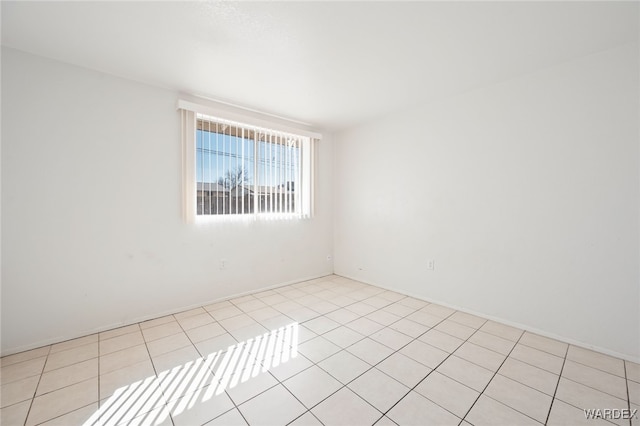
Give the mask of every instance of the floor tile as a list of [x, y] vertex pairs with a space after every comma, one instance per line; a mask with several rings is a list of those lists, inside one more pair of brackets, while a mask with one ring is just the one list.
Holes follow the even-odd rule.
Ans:
[[174, 320], [159, 325], [142, 329], [142, 333], [144, 338], [146, 342], [152, 341], [182, 332], [183, 330], [179, 323]]
[[569, 360], [616, 375], [623, 378], [625, 377], [625, 368], [623, 360], [590, 350], [570, 345], [567, 354], [567, 360]]
[[553, 397], [559, 380], [559, 376], [518, 360], [514, 358], [508, 357], [498, 372], [499, 374], [538, 390]]
[[429, 374], [432, 370], [432, 369], [398, 352], [396, 352], [379, 363], [376, 367], [377, 368], [406, 386], [412, 388]]
[[[614, 424], [629, 426], [628, 419], [586, 420], [583, 408], [640, 408], [640, 365], [528, 332], [507, 325], [334, 275], [212, 303], [206, 306], [1, 358], [1, 423], [7, 424], [41, 423], [51, 425], [81, 424], [92, 419], [119, 425], [217, 425], [275, 424], [306, 425], [353, 424], [389, 426], [400, 424], [458, 424], [462, 426], [489, 424], [544, 424], [584, 424]], [[640, 420], [632, 419], [631, 426], [640, 426]]]
[[475, 426], [512, 425], [510, 426], [523, 425], [541, 425], [531, 418], [495, 400], [482, 394], [465, 419]]
[[201, 342], [226, 333], [226, 330], [216, 322], [214, 322], [201, 326], [188, 329], [185, 332], [189, 338], [193, 343]]
[[230, 333], [233, 331], [255, 324], [259, 324], [255, 320], [246, 314], [242, 313], [242, 314], [228, 318], [217, 321]]
[[385, 345], [390, 348], [397, 351], [414, 339], [406, 335], [387, 327], [380, 330], [370, 335], [369, 337], [374, 340]]
[[213, 386], [209, 386], [193, 393], [184, 396], [167, 405], [175, 426], [187, 426], [200, 425], [212, 420], [233, 408], [233, 403], [226, 393], [222, 392], [218, 393]]
[[88, 360], [65, 367], [47, 372], [42, 375], [37, 390], [36, 395], [41, 395], [49, 392], [93, 378], [98, 376], [98, 358]]
[[201, 358], [201, 357], [197, 350], [192, 346], [185, 346], [185, 347], [159, 355], [151, 357], [152, 362], [155, 370], [158, 374], [164, 371], [173, 369], [177, 367], [181, 367], [188, 363], [192, 363]]
[[306, 369], [313, 365], [313, 363], [301, 354], [298, 354], [297, 356], [289, 359], [288, 361], [279, 363], [274, 366], [268, 366], [268, 371], [277, 379], [282, 382], [289, 378]]
[[19, 362], [31, 360], [37, 358], [43, 357], [48, 355], [50, 350], [50, 346], [43, 347], [18, 353], [0, 358], [0, 366], [2, 367], [11, 365]]
[[437, 371], [479, 392], [482, 392], [493, 376], [492, 372], [475, 364], [452, 355], [437, 368]]
[[550, 426], [599, 426], [612, 425], [608, 422], [600, 419], [587, 419], [585, 415], [584, 410], [580, 409], [556, 399], [553, 403], [548, 420], [546, 424]]
[[552, 397], [536, 390], [500, 375], [496, 375], [489, 384], [484, 394], [536, 420], [541, 423], [545, 423], [551, 404]]
[[431, 329], [417, 339], [432, 346], [440, 349], [448, 353], [452, 353], [465, 341], [463, 340], [440, 331], [439, 330]]
[[410, 388], [404, 385], [376, 368], [372, 368], [357, 378], [348, 385], [350, 389], [382, 413], [386, 412], [409, 392]]
[[627, 401], [578, 383], [561, 377], [556, 394], [556, 398], [577, 408], [581, 409], [604, 408], [618, 408], [627, 406]]
[[352, 391], [347, 388], [343, 388], [319, 404], [310, 411], [325, 425], [346, 426], [350, 426], [358, 424], [374, 424], [377, 420], [381, 418], [382, 414]]
[[101, 400], [99, 410], [94, 413], [87, 424], [105, 424], [108, 420], [108, 424], [128, 424], [135, 421], [134, 419], [142, 420], [141, 416], [147, 414], [152, 417], [152, 411], [165, 406], [166, 400], [159, 382], [155, 376], [151, 376], [143, 379], [131, 382], [128, 386], [119, 389], [112, 395], [108, 398]]
[[78, 409], [66, 414], [60, 416], [41, 424], [43, 426], [58, 426], [81, 425], [85, 424], [85, 422], [91, 418], [94, 413], [98, 410], [98, 403], [93, 403]]
[[4, 407], [0, 409], [0, 424], [7, 425], [24, 425], [28, 413], [31, 406], [31, 400], [28, 400], [21, 403], [18, 403], [10, 406]]
[[429, 313], [443, 319], [446, 318], [455, 312], [457, 312], [454, 309], [433, 303], [427, 305], [420, 309], [420, 311]]
[[168, 409], [166, 406], [161, 406], [150, 411], [118, 425], [119, 426], [174, 426]]
[[331, 312], [325, 315], [329, 318], [335, 321], [340, 324], [346, 324], [360, 317], [359, 315], [345, 308], [341, 308]]
[[98, 343], [96, 342], [57, 352], [49, 355], [44, 369], [45, 372], [64, 367], [93, 358], [98, 357]]
[[306, 307], [302, 307], [297, 309], [287, 312], [287, 316], [299, 323], [303, 323], [312, 319], [321, 316], [318, 312]]
[[16, 381], [22, 380], [33, 376], [37, 376], [42, 373], [47, 357], [41, 357], [1, 367], [0, 372], [0, 376], [3, 385]]
[[525, 345], [517, 344], [509, 355], [511, 357], [555, 374], [560, 374], [564, 363], [564, 359], [551, 354]]
[[244, 381], [236, 379], [241, 376], [243, 372], [236, 372], [231, 378], [229, 383], [224, 388], [235, 404], [238, 405], [244, 402], [270, 388], [278, 384], [277, 380], [268, 372], [261, 372], [255, 376], [251, 377]]
[[140, 380], [155, 376], [155, 372], [152, 365], [151, 360], [147, 360], [104, 374], [100, 374], [100, 395], [100, 400], [110, 396], [119, 389], [126, 388], [132, 384]]
[[475, 344], [499, 353], [504, 355], [508, 355], [511, 351], [515, 345], [515, 342], [481, 331], [477, 331], [474, 335], [470, 337], [468, 341]]
[[306, 412], [306, 413], [299, 417], [287, 426], [323, 426], [321, 422], [310, 412]]
[[197, 307], [199, 308], [196, 308], [174, 314], [175, 319], [179, 321], [186, 318], [197, 315], [202, 314], [208, 312], [201, 307]]
[[626, 376], [628, 380], [631, 380], [637, 382], [635, 383], [640, 383], [640, 364], [634, 363], [629, 361], [625, 361]]
[[426, 332], [430, 328], [426, 326], [410, 320], [405, 318], [403, 318], [388, 326], [394, 330], [400, 332], [413, 338], [417, 338]]
[[327, 372], [339, 381], [346, 384], [372, 367], [369, 364], [347, 351], [343, 350], [327, 358], [317, 365]]
[[299, 400], [308, 408], [311, 408], [330, 395], [342, 387], [342, 384], [322, 369], [316, 366], [312, 366], [296, 375], [283, 382], [286, 388]]
[[588, 366], [577, 363], [570, 360], [566, 360], [561, 376], [574, 381], [588, 386], [622, 399], [627, 399], [627, 388], [625, 379]]
[[[324, 315], [339, 309], [341, 309], [341, 305], [335, 304], [330, 301], [323, 301], [309, 305], [309, 308], [318, 313]], [[339, 299], [336, 301], [338, 302], [341, 300]]]
[[362, 302], [369, 305], [374, 307], [375, 308], [379, 309], [391, 304], [392, 302], [388, 300], [376, 295], [365, 299]]
[[344, 308], [355, 313], [361, 316], [367, 315], [368, 314], [376, 310], [376, 308], [372, 306], [362, 302], [358, 302], [347, 306]]
[[435, 371], [416, 386], [415, 391], [454, 414], [458, 417], [463, 418], [479, 396], [478, 392], [466, 386]]
[[175, 322], [176, 321], [173, 315], [168, 315], [166, 316], [157, 318], [149, 320], [139, 323], [140, 329], [142, 330], [171, 322]]
[[631, 404], [635, 404], [640, 405], [640, 383], [638, 383], [631, 381], [627, 381], [629, 400]]
[[140, 331], [140, 328], [138, 324], [134, 324], [125, 326], [113, 329], [103, 332], [99, 333], [99, 341], [110, 339], [116, 337], [125, 335], [131, 333], [135, 333]]
[[470, 336], [476, 332], [476, 329], [455, 322], [447, 319], [441, 322], [433, 328], [463, 340], [469, 339]]
[[564, 358], [568, 348], [568, 344], [532, 333], [529, 332], [525, 332], [519, 341], [519, 343], [545, 352]]
[[510, 340], [515, 342], [521, 337], [524, 332], [523, 330], [513, 327], [502, 324], [490, 320], [480, 327], [481, 331], [501, 337], [505, 339]]
[[487, 320], [483, 318], [474, 315], [459, 311], [455, 311], [448, 319], [467, 326], [477, 329], [487, 322]]
[[323, 337], [328, 340], [340, 347], [343, 348], [350, 346], [365, 337], [361, 334], [349, 328], [344, 326], [339, 327], [334, 329], [323, 334]]
[[320, 335], [336, 328], [341, 324], [326, 317], [322, 316], [305, 322], [304, 326], [309, 329], [315, 333]]
[[180, 333], [171, 335], [157, 340], [152, 341], [147, 343], [147, 347], [149, 352], [152, 357], [156, 356], [176, 350], [186, 346], [191, 346], [192, 344], [185, 333], [181, 332]]
[[386, 414], [391, 420], [400, 425], [413, 425], [417, 426], [426, 425], [458, 425], [461, 420], [457, 417], [448, 411], [422, 396], [414, 391], [412, 391], [405, 397]]
[[272, 318], [282, 314], [268, 305], [264, 307], [247, 313], [250, 317], [259, 322], [271, 318]]
[[268, 306], [268, 305], [261, 301], [257, 299], [252, 299], [254, 300], [249, 300], [239, 303], [236, 304], [237, 307], [245, 313], [254, 311]]
[[235, 408], [234, 408], [217, 417], [213, 420], [206, 423], [206, 426], [247, 426], [247, 424], [240, 412]]
[[256, 338], [257, 337], [262, 336], [267, 333], [269, 333], [269, 330], [258, 323], [254, 323], [246, 326], [231, 330], [229, 332], [238, 342]]
[[193, 343], [201, 355], [204, 356], [221, 351], [226, 351], [228, 348], [233, 347], [238, 343], [230, 334], [225, 333], [218, 336], [199, 342]]
[[28, 416], [26, 424], [28, 426], [38, 424], [43, 422], [73, 411], [77, 409], [98, 401], [98, 380], [97, 377], [83, 382], [62, 388], [35, 398]]
[[393, 353], [394, 351], [388, 347], [369, 338], [366, 338], [345, 349], [371, 365], [375, 365]]
[[378, 420], [375, 424], [375, 426], [395, 426], [398, 424], [394, 422], [389, 418], [385, 416], [382, 417], [382, 418]]
[[406, 319], [413, 321], [422, 325], [426, 327], [433, 327], [437, 325], [442, 322], [442, 318], [423, 311], [417, 311], [407, 315]]
[[243, 313], [240, 309], [233, 305], [228, 305], [230, 306], [225, 306], [220, 308], [214, 309], [209, 311], [210, 315], [217, 321], [219, 321], [239, 315]]
[[340, 347], [327, 340], [320, 336], [316, 337], [299, 345], [298, 351], [306, 357], [315, 363], [319, 362], [337, 352], [341, 349]]
[[40, 376], [34, 376], [2, 385], [0, 389], [0, 407], [4, 408], [8, 406], [16, 404], [23, 401], [30, 400], [34, 397], [40, 378]]
[[400, 350], [399, 353], [405, 355], [414, 360], [419, 362], [432, 369], [436, 368], [439, 364], [447, 358], [450, 354], [442, 350], [432, 346], [419, 340], [414, 340]]
[[400, 317], [405, 317], [410, 314], [416, 311], [416, 308], [412, 308], [402, 304], [396, 302], [391, 305], [389, 305], [383, 308], [384, 311], [394, 314]]
[[406, 297], [397, 301], [397, 303], [416, 309], [419, 309], [425, 307], [429, 303], [415, 298], [410, 297]]
[[365, 316], [365, 318], [369, 319], [378, 323], [382, 325], [387, 326], [401, 319], [401, 317], [392, 313], [381, 310], [377, 310]]
[[103, 355], [145, 343], [143, 337], [142, 333], [138, 330], [133, 332], [121, 335], [104, 340], [100, 340], [99, 345], [99, 353]]
[[306, 409], [283, 385], [278, 385], [272, 388], [242, 404], [238, 407], [244, 417], [250, 425], [285, 425], [292, 421], [304, 413]]
[[286, 302], [288, 299], [280, 294], [275, 294], [267, 296], [261, 298], [262, 301], [266, 304], [270, 306], [284, 302]]
[[466, 342], [457, 349], [454, 353], [457, 356], [494, 372], [498, 370], [498, 369], [506, 358], [506, 356], [470, 342]]
[[50, 354], [52, 354], [61, 351], [74, 348], [79, 346], [83, 346], [90, 343], [95, 343], [99, 341], [99, 337], [98, 334], [95, 334], [69, 340], [59, 343], [51, 345]]
[[100, 373], [103, 374], [140, 362], [151, 359], [145, 344], [142, 344], [119, 351], [110, 353], [99, 358], [99, 365]]

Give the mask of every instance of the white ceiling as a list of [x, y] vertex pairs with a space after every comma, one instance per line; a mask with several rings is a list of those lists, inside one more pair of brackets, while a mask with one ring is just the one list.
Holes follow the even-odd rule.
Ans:
[[592, 2], [50, 2], [2, 2], [2, 45], [77, 65], [192, 94], [198, 94], [306, 122], [328, 130], [344, 128], [422, 102], [427, 102], [510, 78], [571, 59], [639, 40], [638, 3]]

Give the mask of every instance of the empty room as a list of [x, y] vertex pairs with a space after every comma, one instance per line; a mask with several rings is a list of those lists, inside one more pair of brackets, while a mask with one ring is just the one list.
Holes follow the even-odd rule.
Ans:
[[1, 153], [0, 420], [1, 425], [174, 425], [350, 425], [603, 425], [640, 426], [640, 2], [500, 2], [423, 2], [1, 1]]

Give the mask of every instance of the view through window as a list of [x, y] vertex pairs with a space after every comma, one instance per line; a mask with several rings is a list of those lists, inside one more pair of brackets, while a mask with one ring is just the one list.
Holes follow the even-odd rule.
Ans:
[[214, 118], [198, 114], [196, 125], [196, 176], [197, 216], [217, 215], [267, 214], [271, 213], [286, 214], [299, 214], [301, 201], [302, 162], [305, 137], [268, 130]]

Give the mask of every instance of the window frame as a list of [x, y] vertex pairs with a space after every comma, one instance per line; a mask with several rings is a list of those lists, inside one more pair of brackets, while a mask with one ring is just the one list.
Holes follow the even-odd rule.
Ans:
[[[181, 125], [183, 192], [182, 198], [183, 208], [183, 217], [186, 223], [199, 223], [224, 220], [295, 219], [312, 218], [314, 211], [314, 182], [315, 173], [314, 160], [315, 142], [323, 137], [319, 133], [259, 117], [249, 116], [197, 104], [187, 100], [180, 99], [177, 104], [181, 114]], [[197, 154], [197, 136], [199, 118], [236, 125], [248, 130], [256, 132], [273, 132], [284, 136], [288, 135], [298, 138], [304, 142], [300, 144], [300, 169], [301, 180], [295, 184], [299, 186], [299, 203], [295, 203], [295, 212], [260, 212], [255, 203], [258, 197], [254, 189], [254, 211], [250, 212], [219, 214], [198, 214], [197, 201], [198, 197], [197, 192], [198, 187], [196, 162]], [[257, 176], [254, 176], [253, 187], [257, 188]], [[258, 151], [257, 143], [254, 143], [254, 152]]]

